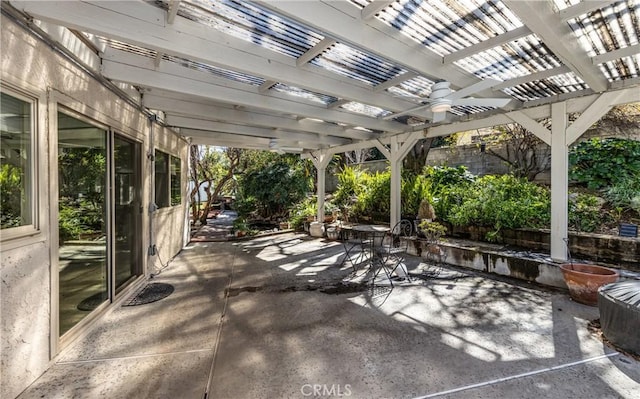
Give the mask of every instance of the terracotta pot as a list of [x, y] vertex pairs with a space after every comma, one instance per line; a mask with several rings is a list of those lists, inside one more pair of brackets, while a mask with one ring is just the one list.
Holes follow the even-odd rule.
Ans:
[[585, 264], [574, 263], [572, 264], [564, 264], [560, 265], [561, 270], [565, 281], [569, 289], [570, 297], [577, 302], [591, 306], [597, 306], [597, 293], [599, 288], [603, 285], [610, 283], [616, 282], [619, 276], [618, 272], [612, 269], [600, 266]]

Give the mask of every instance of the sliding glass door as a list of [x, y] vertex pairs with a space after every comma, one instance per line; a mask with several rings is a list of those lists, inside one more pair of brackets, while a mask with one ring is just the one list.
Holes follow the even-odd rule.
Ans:
[[114, 166], [115, 176], [114, 180], [115, 226], [115, 263], [114, 284], [116, 292], [125, 286], [134, 277], [140, 274], [140, 257], [141, 219], [142, 207], [140, 191], [141, 184], [140, 163], [140, 144], [115, 136], [114, 141]]
[[59, 270], [59, 336], [63, 335], [103, 303], [110, 302], [118, 292], [141, 273], [141, 192], [141, 145], [67, 114], [58, 113], [58, 183], [59, 217], [58, 224], [59, 246], [58, 258]]
[[79, 322], [98, 306], [109, 299], [108, 270], [108, 210], [107, 180], [108, 176], [107, 153], [107, 144], [108, 132], [60, 112], [58, 120], [59, 129], [58, 138], [59, 259], [59, 331], [61, 336]]

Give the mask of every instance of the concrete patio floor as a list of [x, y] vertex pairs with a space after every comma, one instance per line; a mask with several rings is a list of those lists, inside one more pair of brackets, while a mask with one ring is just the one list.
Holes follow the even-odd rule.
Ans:
[[429, 266], [415, 258], [408, 262], [410, 272], [424, 276], [409, 283], [396, 283], [393, 289], [383, 282], [375, 288], [365, 284], [336, 289], [344, 278], [352, 277], [350, 264], [338, 268], [343, 253], [341, 244], [291, 233], [238, 242], [197, 243], [185, 248], [153, 282], [168, 282], [176, 287], [172, 295], [157, 302], [140, 306], [112, 307], [89, 332], [58, 357], [50, 369], [19, 397], [24, 398], [291, 398], [320, 397], [387, 398], [562, 398], [583, 397], [606, 398], [640, 398], [640, 363], [603, 345], [587, 328], [588, 321], [598, 317], [597, 309], [571, 302], [566, 294], [495, 280], [475, 273]]

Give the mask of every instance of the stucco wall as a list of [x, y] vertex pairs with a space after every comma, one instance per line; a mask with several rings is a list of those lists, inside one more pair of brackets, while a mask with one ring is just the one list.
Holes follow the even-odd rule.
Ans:
[[[55, 307], [57, 298], [57, 195], [56, 160], [49, 153], [57, 147], [57, 111], [63, 107], [109, 127], [116, 132], [141, 143], [143, 155], [152, 150], [149, 138], [149, 123], [147, 117], [73, 64], [55, 53], [49, 46], [32, 36], [3, 15], [1, 20], [0, 59], [2, 84], [22, 91], [37, 99], [38, 111], [38, 123], [36, 137], [39, 147], [34, 155], [38, 161], [38, 177], [39, 231], [33, 235], [9, 240], [2, 236], [0, 259], [0, 398], [13, 398], [44, 372], [58, 349], [57, 331], [52, 331], [52, 318], [57, 318]], [[187, 195], [183, 195], [182, 206], [174, 207], [165, 215], [153, 215], [158, 223], [155, 244], [162, 252], [163, 261], [173, 256], [182, 248], [184, 232], [184, 210]], [[143, 206], [142, 229], [143, 268], [147, 273], [155, 259], [146, 255], [149, 244], [149, 211], [152, 168], [146, 158], [143, 164], [142, 189]], [[186, 187], [187, 155], [187, 143], [169, 130], [156, 126], [156, 147], [182, 158], [182, 183]], [[119, 295], [127, 295], [126, 290]]]

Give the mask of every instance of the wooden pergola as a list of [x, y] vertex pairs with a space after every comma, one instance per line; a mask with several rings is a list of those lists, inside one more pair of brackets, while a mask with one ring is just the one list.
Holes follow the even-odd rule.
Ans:
[[[640, 101], [640, 8], [635, 0], [603, 1], [550, 0], [542, 1], [497, 0], [423, 1], [407, 0], [247, 1], [163, 0], [155, 1], [10, 1], [11, 13], [32, 19], [32, 28], [47, 35], [77, 58], [86, 68], [122, 88], [121, 94], [140, 104], [194, 143], [300, 153], [312, 160], [318, 171], [318, 220], [323, 218], [325, 168], [333, 154], [376, 146], [391, 164], [391, 224], [400, 220], [400, 178], [403, 159], [419, 139], [516, 122], [551, 146], [552, 194], [551, 257], [556, 260], [566, 260], [568, 173], [568, 147], [615, 105]], [[446, 114], [436, 110], [432, 84], [447, 80], [452, 88]], [[550, 130], [538, 122], [545, 117], [552, 121]], [[580, 115], [572, 124], [568, 119], [569, 113]]]

